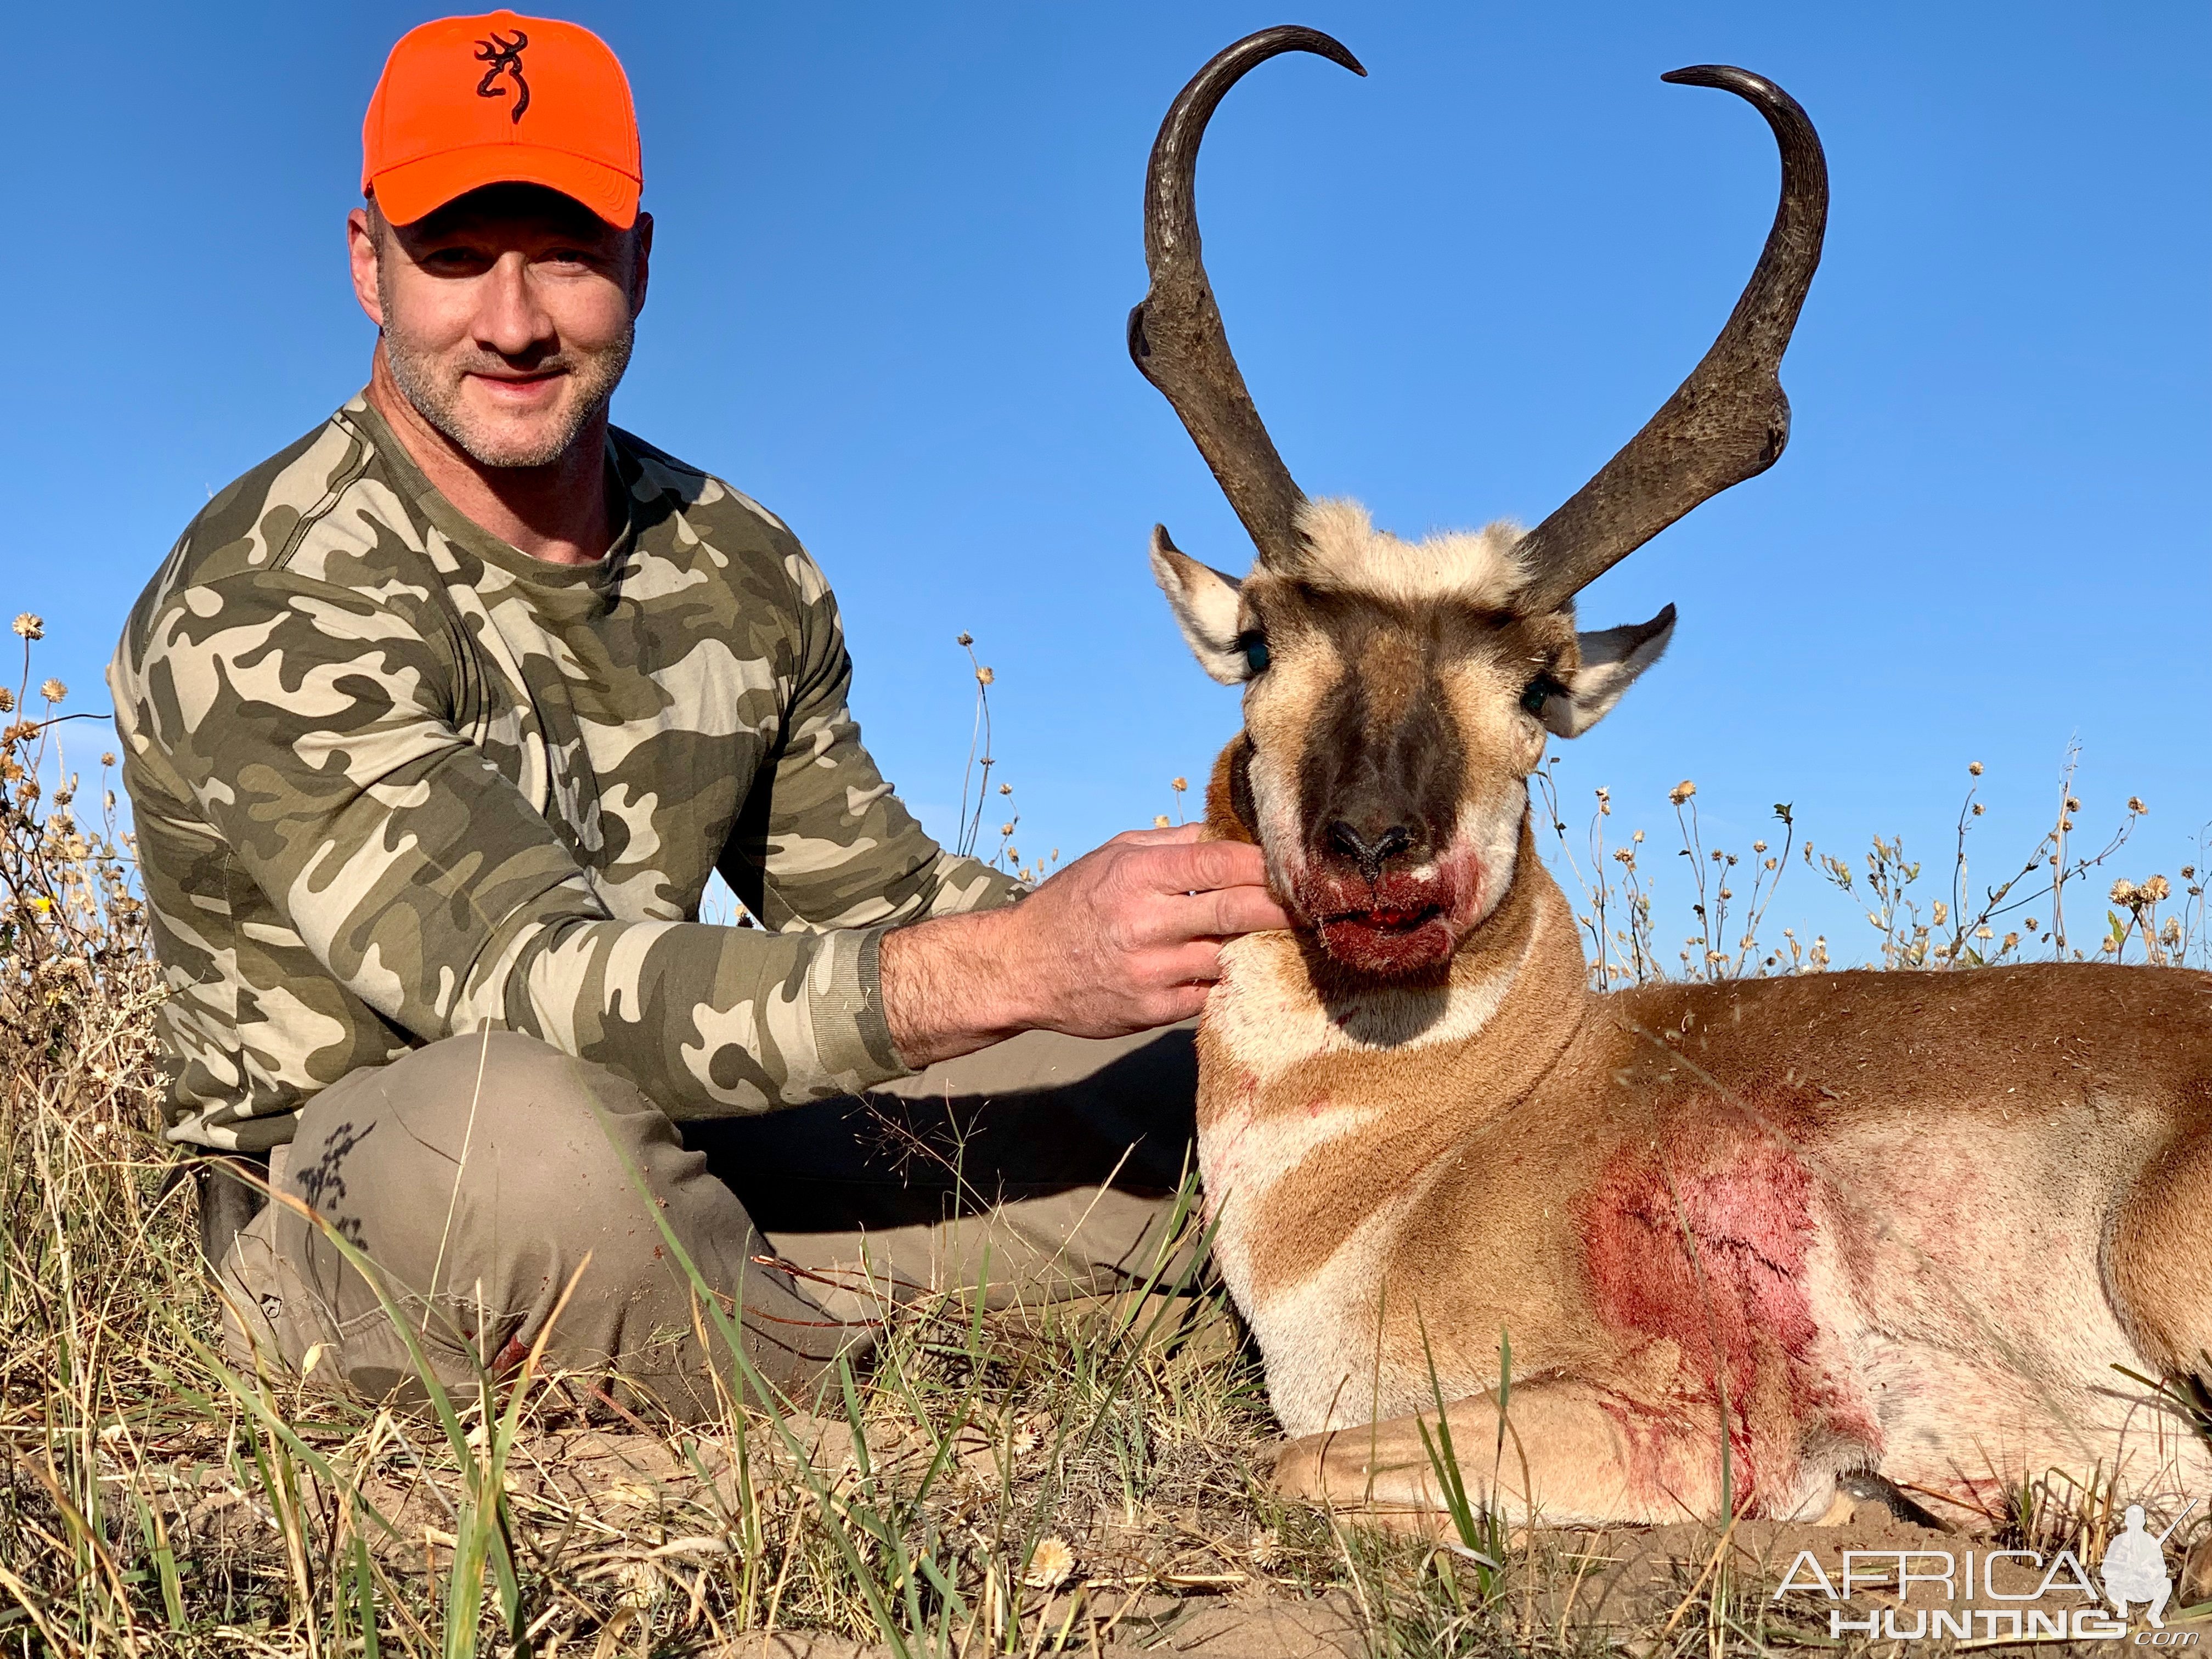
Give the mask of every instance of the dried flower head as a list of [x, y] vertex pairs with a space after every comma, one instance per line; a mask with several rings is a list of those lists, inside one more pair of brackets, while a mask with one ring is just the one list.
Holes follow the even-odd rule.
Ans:
[[1054, 1419], [1049, 1413], [1036, 1413], [1023, 1419], [1015, 1428], [1009, 1440], [1010, 1449], [1016, 1457], [1026, 1457], [1035, 1453], [1045, 1444], [1047, 1437], [1054, 1426]]
[[1177, 776], [1170, 779], [1170, 788], [1178, 793], [1187, 792], [1188, 787], [1188, 779], [1182, 776]]
[[660, 1585], [659, 1575], [652, 1561], [641, 1559], [619, 1564], [615, 1570], [615, 1581], [620, 1587], [616, 1600], [618, 1607], [635, 1612], [648, 1608], [657, 1598]]
[[2171, 891], [2170, 882], [2161, 874], [2153, 874], [2139, 889], [2145, 898], [2153, 902], [2162, 902], [2169, 897]]
[[1968, 769], [1971, 776], [1979, 777], [1984, 775], [1984, 769], [1983, 763], [1977, 761], [1969, 763]]
[[1068, 1581], [1076, 1567], [1076, 1557], [1068, 1542], [1055, 1534], [1041, 1539], [1032, 1551], [1028, 1569], [1024, 1576], [1024, 1583], [1030, 1588], [1048, 1590], [1056, 1589]]
[[964, 648], [973, 645], [973, 638], [971, 635], [963, 630], [956, 636], [956, 643]]
[[2124, 906], [2132, 906], [2138, 902], [2139, 890], [2136, 884], [2124, 878], [2115, 880], [2110, 890], [2109, 896], [2113, 902]]
[[994, 669], [988, 665], [979, 665], [975, 671], [975, 677], [980, 685], [988, 687], [994, 683], [995, 676]]
[[1170, 817], [1165, 814], [1157, 814], [1153, 820], [1153, 827], [1157, 829], [1167, 829], [1172, 827]]
[[104, 768], [113, 768], [117, 763], [117, 756], [112, 751], [104, 751], [100, 757], [100, 764]]
[[50, 704], [58, 704], [64, 701], [67, 694], [67, 688], [64, 683], [54, 678], [50, 678], [43, 681], [40, 688], [41, 696]]
[[2138, 816], [2147, 814], [2148, 808], [2139, 796], [2130, 795], [2127, 804], [2127, 809], [2130, 814]]
[[15, 705], [15, 694], [5, 688], [0, 688], [0, 714], [3, 714], [13, 711]]
[[1670, 790], [1668, 797], [1670, 802], [1679, 807], [1695, 795], [1696, 787], [1693, 781], [1686, 779]]
[[1249, 1559], [1255, 1569], [1262, 1572], [1271, 1572], [1284, 1565], [1288, 1559], [1288, 1553], [1284, 1549], [1279, 1531], [1272, 1527], [1255, 1534], [1249, 1547]]
[[34, 641], [44, 638], [44, 619], [32, 612], [18, 613], [12, 624], [14, 633], [27, 641]]

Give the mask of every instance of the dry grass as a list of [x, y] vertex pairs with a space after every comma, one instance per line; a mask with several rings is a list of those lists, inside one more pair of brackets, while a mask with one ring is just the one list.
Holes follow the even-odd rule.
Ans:
[[[1360, 1531], [1272, 1498], [1264, 1480], [1273, 1428], [1255, 1358], [1219, 1293], [1204, 1279], [1119, 1300], [986, 1316], [956, 1298], [912, 1310], [823, 1417], [791, 1413], [756, 1393], [701, 1430], [587, 1416], [537, 1369], [405, 1415], [225, 1364], [197, 1248], [191, 1193], [161, 1134], [150, 1014], [161, 992], [112, 794], [102, 785], [88, 825], [65, 745], [61, 687], [31, 684], [35, 619], [21, 618], [26, 666], [0, 717], [0, 1174], [7, 1223], [0, 1268], [0, 1650], [16, 1654], [465, 1655], [483, 1649], [615, 1656], [714, 1650], [763, 1629], [813, 1632], [927, 1656], [1091, 1652], [1195, 1639], [1203, 1619], [1297, 1610], [1342, 1651], [1413, 1655], [1591, 1650], [1626, 1641], [1641, 1654], [1745, 1651], [1795, 1641], [1808, 1627], [1765, 1594], [1778, 1567], [1740, 1528], [1678, 1528], [1665, 1538], [1506, 1534], [1475, 1515], [1443, 1543]], [[2022, 880], [1970, 904], [1962, 884], [1922, 916], [1901, 848], [1878, 841], [1864, 872], [1799, 860], [1865, 886], [1891, 966], [1961, 966], [2067, 945], [2059, 905], [2098, 862], [2069, 852], [2072, 802]], [[1682, 970], [1702, 975], [1802, 970], [1826, 959], [1824, 944], [1761, 951], [1757, 934], [1794, 843], [1753, 845], [1745, 900], [1735, 896], [1738, 857], [1703, 847], [1686, 785], [1673, 803], [1701, 884]], [[1637, 839], [1608, 848], [1601, 791], [1584, 907], [1604, 982], [1662, 973]], [[2203, 890], [2194, 870], [2113, 899], [2106, 956], [2203, 959]], [[2024, 1486], [2014, 1530], [2043, 1540], [2099, 1537], [2110, 1504], [2044, 1482]], [[1992, 950], [1985, 931], [2030, 901], [2052, 922]]]

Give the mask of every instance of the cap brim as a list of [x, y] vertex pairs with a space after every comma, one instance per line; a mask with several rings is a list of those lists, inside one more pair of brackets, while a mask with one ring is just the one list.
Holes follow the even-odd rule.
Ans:
[[521, 143], [507, 143], [471, 146], [400, 164], [372, 177], [369, 185], [386, 218], [393, 224], [410, 224], [471, 191], [495, 183], [538, 184], [570, 197], [618, 230], [628, 228], [636, 221], [641, 181], [599, 162], [562, 151]]

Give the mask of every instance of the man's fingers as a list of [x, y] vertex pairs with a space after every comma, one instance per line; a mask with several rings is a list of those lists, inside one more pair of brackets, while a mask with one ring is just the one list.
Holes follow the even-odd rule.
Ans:
[[1206, 985], [1193, 985], [1181, 988], [1170, 1002], [1163, 1024], [1171, 1024], [1199, 1016], [1205, 1008], [1210, 987]]
[[1107, 845], [1165, 846], [1195, 842], [1204, 829], [1201, 823], [1193, 823], [1179, 826], [1126, 830], [1113, 836]]
[[1226, 939], [1253, 932], [1284, 930], [1291, 927], [1291, 920], [1263, 886], [1241, 885], [1171, 896], [1164, 901], [1170, 927], [1183, 937]]
[[1198, 939], [1160, 954], [1156, 963], [1159, 979], [1170, 985], [1209, 984], [1221, 978], [1220, 945], [1212, 939]]
[[1139, 857], [1133, 860], [1132, 873], [1144, 886], [1158, 892], [1182, 894], [1218, 889], [1265, 884], [1265, 860], [1258, 848], [1240, 842], [1192, 842], [1148, 845]]

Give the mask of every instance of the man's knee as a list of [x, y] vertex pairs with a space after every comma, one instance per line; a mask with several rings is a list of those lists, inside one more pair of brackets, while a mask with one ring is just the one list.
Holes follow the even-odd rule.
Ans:
[[345, 1079], [312, 1100], [303, 1110], [283, 1183], [352, 1243], [403, 1279], [411, 1278], [438, 1255], [450, 1258], [456, 1238], [501, 1237], [509, 1244], [578, 1230], [602, 1232], [611, 1207], [644, 1217], [647, 1201], [635, 1185], [641, 1152], [653, 1141], [674, 1139], [669, 1121], [635, 1088], [607, 1071], [520, 1033], [489, 1031], [434, 1042], [385, 1066]]

